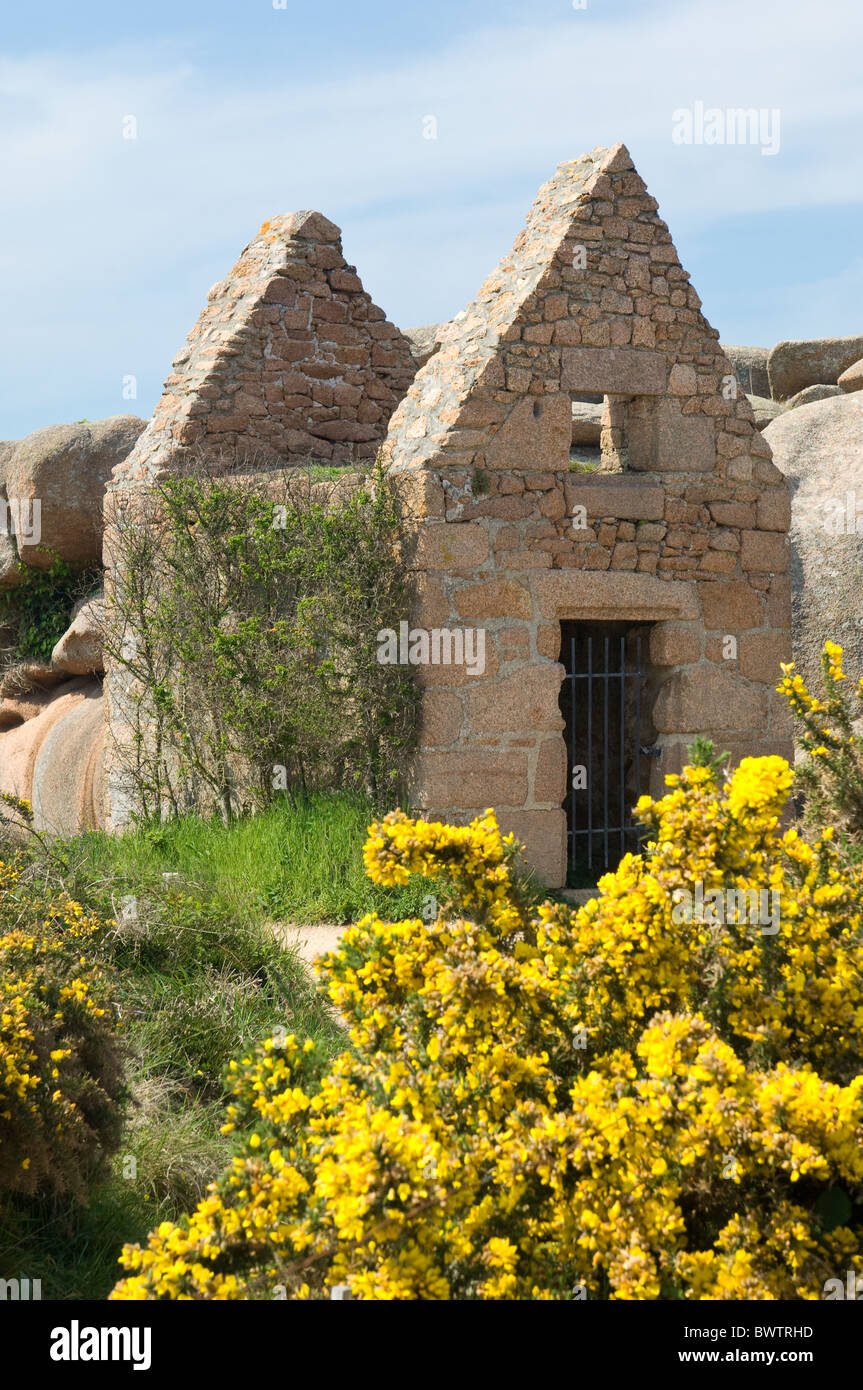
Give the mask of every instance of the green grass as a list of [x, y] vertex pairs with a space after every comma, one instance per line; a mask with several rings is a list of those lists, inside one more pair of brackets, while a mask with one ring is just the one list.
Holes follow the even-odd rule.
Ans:
[[569, 471], [577, 473], [594, 473], [600, 471], [601, 467], [601, 463], [592, 459], [579, 459], [571, 456], [569, 464]]
[[113, 1160], [109, 1176], [91, 1189], [86, 1207], [64, 1199], [36, 1197], [4, 1200], [0, 1207], [0, 1277], [40, 1278], [42, 1300], [105, 1299], [122, 1272], [117, 1259], [124, 1243], [146, 1243], [148, 1232], [165, 1219], [177, 1219], [203, 1196], [209, 1183], [228, 1165], [233, 1147], [229, 1139], [219, 1133], [224, 1108], [214, 1103], [202, 1104], [170, 1092], [166, 1085], [157, 1080], [135, 1083], [124, 1142]]
[[295, 471], [307, 473], [313, 481], [326, 481], [337, 480], [347, 475], [367, 475], [370, 471], [369, 465], [360, 463], [347, 463], [340, 465], [335, 465], [311, 459], [308, 463], [296, 465]]
[[153, 1223], [147, 1204], [118, 1185], [106, 1184], [93, 1193], [87, 1207], [36, 1198], [5, 1202], [0, 1212], [1, 1277], [40, 1279], [42, 1300], [105, 1299], [122, 1272], [116, 1260], [124, 1242], [144, 1242]]
[[[261, 922], [243, 921], [214, 892], [151, 876], [114, 879], [105, 871], [88, 881], [76, 841], [64, 848], [75, 864], [64, 877], [75, 897], [109, 917], [116, 907], [118, 923], [106, 933], [98, 949], [103, 971], [110, 985], [125, 1045], [128, 1097], [125, 1130], [107, 1178], [92, 1184], [86, 1209], [64, 1199], [4, 1199], [0, 1204], [0, 1276], [41, 1278], [43, 1298], [105, 1298], [121, 1273], [116, 1261], [124, 1242], [140, 1242], [162, 1219], [176, 1220], [192, 1208], [228, 1163], [236, 1140], [221, 1134], [227, 1094], [223, 1079], [227, 1064], [279, 1028], [312, 1038], [332, 1055], [347, 1043], [339, 1022], [296, 953], [282, 948]], [[56, 866], [35, 860], [28, 872], [56, 882]]]
[[[107, 1177], [92, 1186], [86, 1208], [64, 1199], [22, 1198], [0, 1200], [0, 1277], [41, 1278], [43, 1299], [105, 1299], [121, 1273], [116, 1259], [124, 1242], [143, 1242], [159, 1221], [182, 1219], [227, 1165], [241, 1135], [223, 1136], [226, 1065], [278, 1028], [314, 1039], [326, 1056], [347, 1047], [346, 1034], [302, 958], [276, 940], [273, 922], [347, 923], [374, 909], [389, 920], [422, 915], [423, 900], [436, 886], [418, 876], [401, 888], [383, 889], [370, 883], [361, 855], [373, 811], [362, 797], [340, 793], [309, 797], [293, 809], [286, 800], [229, 826], [194, 816], [116, 836], [93, 832], [67, 841], [30, 842], [26, 872], [40, 886], [65, 889], [88, 908], [116, 921], [99, 948], [125, 1038], [128, 1100], [124, 1135]], [[530, 876], [518, 876], [519, 891], [534, 900], [539, 896]]]
[[331, 1056], [346, 1046], [346, 1035], [303, 960], [276, 940], [273, 921], [347, 923], [374, 909], [392, 920], [421, 913], [423, 900], [434, 886], [419, 878], [398, 889], [375, 888], [365, 875], [361, 854], [373, 810], [360, 796], [335, 794], [310, 797], [294, 809], [285, 801], [229, 827], [193, 816], [115, 837], [96, 832], [46, 846], [31, 842], [27, 873], [44, 886], [65, 887], [74, 898], [116, 922], [99, 948], [125, 1035], [128, 1100], [125, 1133], [107, 1178], [93, 1185], [86, 1208], [61, 1199], [27, 1198], [0, 1202], [0, 1277], [41, 1278], [43, 1299], [105, 1298], [121, 1273], [116, 1261], [124, 1242], [141, 1242], [160, 1220], [177, 1220], [190, 1210], [229, 1161], [238, 1137], [221, 1135], [226, 1095], [223, 1078], [227, 1064], [279, 1027], [314, 1040]]
[[64, 845], [74, 867], [74, 876], [92, 891], [94, 882], [110, 886], [115, 895], [160, 887], [163, 873], [178, 873], [182, 882], [212, 893], [244, 922], [255, 923], [269, 918], [302, 923], [348, 923], [374, 909], [394, 920], [419, 913], [430, 885], [419, 878], [402, 888], [386, 889], [372, 885], [365, 873], [361, 853], [374, 812], [364, 799], [344, 793], [312, 796], [293, 809], [285, 799], [262, 813], [236, 822], [227, 828], [219, 821], [190, 816], [160, 826], [116, 836], [93, 832]]

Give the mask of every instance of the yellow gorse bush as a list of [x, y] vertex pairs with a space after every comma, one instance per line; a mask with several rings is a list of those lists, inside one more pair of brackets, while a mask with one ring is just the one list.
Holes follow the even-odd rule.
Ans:
[[841, 832], [844, 850], [848, 848], [848, 840], [859, 852], [863, 838], [863, 740], [859, 732], [859, 722], [863, 716], [863, 676], [850, 688], [843, 667], [843, 647], [830, 641], [824, 643], [821, 661], [823, 691], [821, 697], [813, 696], [793, 663], [782, 663], [783, 678], [777, 688], [786, 698], [796, 721], [799, 745], [806, 756], [796, 770], [797, 781], [806, 798], [808, 820], [818, 826], [831, 825]]
[[[0, 862], [0, 1192], [68, 1191], [84, 1199], [88, 1184], [119, 1139], [122, 1066], [105, 984], [93, 960], [93, 947], [105, 925], [64, 893], [45, 897], [22, 877], [20, 856]], [[30, 816], [29, 804], [21, 802], [21, 815]]]
[[[349, 1025], [351, 1048], [329, 1064], [298, 1038], [270, 1039], [231, 1068], [233, 1095], [226, 1128], [243, 1136], [232, 1166], [187, 1221], [161, 1224], [144, 1247], [126, 1246], [114, 1299], [318, 1298], [340, 1283], [358, 1299], [819, 1298], [825, 1279], [862, 1265], [860, 1224], [847, 1214], [863, 1194], [863, 1078], [859, 1077], [862, 1010], [860, 877], [840, 871], [829, 833], [812, 846], [779, 824], [792, 776], [784, 760], [746, 758], [727, 783], [708, 767], [688, 767], [659, 800], [638, 803], [650, 840], [600, 881], [600, 896], [577, 911], [549, 901], [532, 915], [523, 907], [512, 871], [513, 841], [502, 839], [491, 811], [464, 828], [416, 821], [397, 811], [371, 827], [364, 860], [374, 882], [394, 885], [419, 872], [452, 890], [433, 924], [364, 917], [321, 964], [324, 986]], [[709, 892], [778, 893], [777, 925], [713, 921], [715, 914], [680, 909], [697, 881]]]

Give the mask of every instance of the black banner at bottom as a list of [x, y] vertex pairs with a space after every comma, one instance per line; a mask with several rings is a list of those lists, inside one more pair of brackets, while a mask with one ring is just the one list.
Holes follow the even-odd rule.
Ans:
[[375, 1365], [378, 1373], [401, 1379], [405, 1372], [404, 1352], [411, 1346], [425, 1375], [437, 1368], [460, 1377], [474, 1369], [486, 1382], [497, 1363], [511, 1379], [521, 1360], [536, 1370], [561, 1355], [596, 1371], [696, 1377], [707, 1368], [733, 1371], [755, 1365], [767, 1376], [792, 1369], [827, 1374], [857, 1359], [862, 1328], [856, 1300], [838, 1299], [823, 1302], [697, 1303], [627, 1302], [390, 1304], [383, 1315], [374, 1306], [334, 1309], [324, 1302], [150, 1303], [0, 1302], [0, 1335], [5, 1363], [12, 1348], [23, 1354], [24, 1367], [49, 1384], [99, 1379], [103, 1375], [171, 1376], [191, 1372], [198, 1384], [204, 1375], [254, 1377], [278, 1367], [295, 1379], [310, 1362], [329, 1378], [340, 1370], [365, 1379]]

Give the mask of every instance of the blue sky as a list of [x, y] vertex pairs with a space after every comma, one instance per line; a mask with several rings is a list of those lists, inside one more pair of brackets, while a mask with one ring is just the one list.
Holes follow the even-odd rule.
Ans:
[[[401, 327], [447, 318], [463, 307], [518, 232], [537, 188], [563, 159], [623, 139], [657, 200], [710, 319], [726, 342], [772, 345], [777, 339], [863, 332], [863, 85], [859, 77], [863, 8], [853, 0], [721, 0], [588, 0], [583, 10], [568, 0], [382, 0], [378, 3], [247, 0], [149, 0], [143, 4], [44, 2], [7, 11], [0, 36], [0, 321], [0, 439], [16, 438], [44, 424], [128, 412], [150, 415], [175, 355], [206, 299], [266, 217], [300, 208], [318, 208], [342, 227], [345, 253], [376, 300]], [[674, 110], [752, 106], [780, 112], [780, 152], [764, 156], [757, 145], [677, 144], [672, 140]], [[136, 378], [137, 399], [123, 400], [123, 381]], [[427, 116], [437, 119], [437, 139], [422, 138]], [[136, 118], [136, 139], [122, 139], [126, 116]]]

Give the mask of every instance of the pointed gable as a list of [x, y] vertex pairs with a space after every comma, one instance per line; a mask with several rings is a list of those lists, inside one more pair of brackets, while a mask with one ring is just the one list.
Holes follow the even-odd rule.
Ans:
[[[398, 469], [462, 467], [556, 471], [568, 469], [572, 397], [583, 392], [607, 397], [603, 466], [615, 467], [614, 455], [625, 450], [624, 467], [657, 471], [711, 472], [717, 461], [748, 451], [769, 459], [769, 450], [756, 431], [751, 409], [718, 345], [718, 335], [700, 312], [700, 301], [678, 259], [668, 230], [622, 143], [563, 164], [540, 190], [513, 248], [484, 283], [473, 302], [441, 332], [441, 349], [426, 363], [393, 416], [384, 454]], [[615, 406], [628, 401], [625, 438]]]
[[339, 228], [316, 211], [302, 211], [266, 221], [227, 276], [210, 290], [206, 306], [177, 356], [154, 416], [130, 457], [114, 472], [114, 486], [150, 481], [178, 449], [194, 446], [216, 453], [238, 449], [290, 463], [317, 459], [345, 462], [375, 457], [393, 410], [414, 376], [415, 368], [408, 341], [371, 300], [355, 271], [343, 258]]

